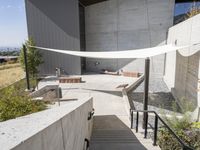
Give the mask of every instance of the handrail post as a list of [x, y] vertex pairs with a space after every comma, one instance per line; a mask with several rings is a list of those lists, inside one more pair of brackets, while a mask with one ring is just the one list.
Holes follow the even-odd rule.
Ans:
[[144, 138], [147, 138], [147, 134], [148, 122], [148, 112], [145, 112], [145, 125], [144, 123], [145, 127]]
[[138, 132], [138, 128], [139, 118], [139, 112], [137, 110], [136, 121], [136, 134]]
[[154, 132], [154, 140], [153, 145], [156, 146], [157, 144], [157, 137], [158, 123], [158, 117], [155, 113], [155, 119]]
[[133, 129], [133, 112], [134, 111], [130, 110], [131, 120], [131, 129]]

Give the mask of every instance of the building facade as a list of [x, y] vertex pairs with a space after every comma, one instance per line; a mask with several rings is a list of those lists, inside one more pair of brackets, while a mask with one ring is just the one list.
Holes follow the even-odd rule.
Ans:
[[[182, 20], [181, 16], [187, 16], [187, 12], [190, 5], [191, 0], [103, 0], [60, 0], [59, 2], [54, 0], [26, 0], [26, 7], [28, 27], [28, 33], [35, 41], [37, 46], [60, 49], [80, 51], [117, 51], [133, 49], [137, 49], [158, 46], [168, 43], [168, 44], [177, 42], [178, 45], [183, 45], [192, 44], [200, 42], [199, 36], [200, 26], [200, 14], [182, 23], [173, 26], [174, 16], [177, 20], [175, 22]], [[186, 99], [190, 101], [196, 106], [200, 107], [199, 84], [200, 77], [199, 52], [187, 57], [182, 56], [178, 51], [173, 53], [165, 54], [151, 58], [151, 75], [158, 78], [163, 77], [167, 86], [172, 92], [175, 98], [181, 103], [181, 99]], [[103, 69], [114, 71], [122, 70], [140, 72], [144, 72], [144, 60], [140, 59], [119, 59], [112, 60], [83, 58], [42, 51], [44, 62], [40, 67], [40, 74], [46, 75], [55, 74], [55, 68], [61, 68], [64, 74], [80, 74], [85, 71], [94, 72], [99, 72]], [[198, 51], [200, 47], [191, 47], [188, 53], [194, 50]], [[180, 4], [175, 7], [175, 2]], [[174, 7], [179, 9], [174, 11]]]
[[[173, 25], [174, 8], [175, 0], [92, 0], [61, 0], [57, 2], [53, 0], [26, 0], [26, 7], [28, 27], [28, 35], [34, 39], [37, 46], [80, 51], [116, 51], [151, 47], [161, 45], [166, 43], [168, 29]], [[55, 68], [61, 68], [67, 74], [80, 74], [84, 71], [100, 72], [103, 68], [112, 71], [125, 70], [130, 71], [143, 72], [144, 64], [144, 60], [139, 59], [135, 60], [131, 59], [127, 60], [120, 59], [120, 60], [88, 59], [81, 58], [70, 56], [66, 56], [59, 54], [48, 52], [43, 52], [44, 62], [40, 67], [40, 74], [55, 74]], [[165, 55], [162, 55], [151, 58], [151, 73], [160, 76], [164, 74], [164, 64]]]

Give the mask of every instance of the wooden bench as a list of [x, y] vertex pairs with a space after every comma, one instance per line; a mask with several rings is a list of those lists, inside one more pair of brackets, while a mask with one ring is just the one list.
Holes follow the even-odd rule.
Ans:
[[60, 77], [59, 79], [59, 83], [81, 83], [82, 80], [81, 77]]

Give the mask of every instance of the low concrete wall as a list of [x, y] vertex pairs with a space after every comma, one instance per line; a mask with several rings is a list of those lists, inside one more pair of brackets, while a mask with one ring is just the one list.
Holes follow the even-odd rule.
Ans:
[[[30, 96], [34, 98], [36, 97], [40, 97], [45, 94], [49, 91], [53, 90], [57, 91], [59, 87], [58, 85], [48, 85], [38, 90], [31, 93]], [[56, 91], [56, 96], [58, 96], [57, 92]]]
[[125, 105], [126, 110], [128, 115], [130, 115], [130, 109], [135, 109], [133, 101], [129, 99], [128, 94], [128, 92], [135, 90], [144, 80], [144, 75], [140, 76], [137, 80], [137, 81], [134, 82], [127, 87], [122, 90], [122, 94]]
[[92, 128], [92, 120], [88, 121], [88, 114], [92, 111], [93, 105], [92, 97], [91, 99], [80, 100], [75, 102], [72, 102], [68, 104], [41, 112], [22, 117], [4, 122], [0, 123], [0, 144], [1, 150], [6, 150], [10, 149], [15, 150], [83, 150], [85, 142], [84, 143], [85, 138], [90, 139]]

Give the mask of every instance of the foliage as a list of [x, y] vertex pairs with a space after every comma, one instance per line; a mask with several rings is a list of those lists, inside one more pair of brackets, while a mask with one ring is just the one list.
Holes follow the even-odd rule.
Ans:
[[[193, 122], [191, 114], [192, 114], [191, 111], [192, 111], [194, 107], [191, 101], [184, 99], [181, 100], [183, 116], [182, 117], [178, 117], [177, 114], [174, 113], [171, 117], [167, 117], [167, 115], [163, 115], [164, 119], [166, 122], [170, 127], [177, 135], [178, 137], [184, 141], [187, 145], [192, 147], [198, 150], [200, 150], [200, 122]], [[169, 150], [173, 149], [174, 150], [178, 150], [182, 149], [181, 145], [178, 142], [174, 137], [166, 128], [162, 127], [159, 131], [158, 136], [158, 143], [162, 150]], [[175, 110], [178, 108], [174, 106], [173, 110]]]
[[185, 98], [183, 98], [178, 101], [180, 101], [181, 111], [183, 114], [190, 112], [193, 112], [196, 107], [194, 103], [192, 103], [194, 102]]
[[185, 130], [189, 128], [190, 128], [192, 120], [191, 121], [191, 117], [190, 113], [186, 113], [180, 118], [175, 115], [175, 113], [172, 117], [168, 118], [170, 117], [165, 117], [165, 119], [167, 123], [172, 129], [177, 130]]
[[19, 56], [20, 52], [16, 50], [11, 50], [13, 51], [0, 51], [0, 56]]
[[[4, 88], [0, 90], [0, 100], [3, 95], [3, 93], [4, 93], [8, 90], [10, 90], [8, 89], [12, 87], [19, 93], [25, 93], [26, 87], [26, 82], [25, 78], [23, 79], [22, 79], [16, 82], [11, 85]], [[34, 90], [35, 86], [36, 88], [37, 82], [34, 78], [30, 78], [30, 84], [31, 88], [33, 88]]]
[[193, 6], [189, 11], [187, 14], [187, 17], [190, 18], [200, 13], [200, 7], [196, 6]]
[[[28, 68], [29, 72], [32, 77], [36, 77], [36, 76], [38, 72], [38, 66], [43, 63], [42, 56], [40, 52], [35, 48], [29, 46], [35, 46], [35, 44], [32, 38], [31, 38], [25, 42], [25, 45], [27, 49], [27, 60]], [[25, 64], [24, 59], [24, 54], [23, 49], [22, 47], [20, 54], [20, 61], [23, 68], [24, 68]]]
[[192, 128], [200, 129], [200, 122], [193, 122], [192, 124]]
[[44, 103], [45, 102], [32, 101], [30, 97], [29, 97], [27, 93], [20, 91], [23, 89], [16, 89], [16, 87], [14, 86], [10, 86], [12, 87], [7, 88], [2, 91], [1, 90], [0, 103], [0, 121], [4, 121], [10, 119], [16, 118], [17, 117], [22, 116], [36, 112], [43, 110], [47, 107], [46, 106]]
[[[181, 146], [178, 142], [174, 137], [167, 129], [163, 128], [159, 131], [158, 138], [159, 139], [158, 143], [162, 150], [169, 150], [173, 149], [174, 150], [179, 150], [183, 148]], [[198, 130], [191, 129], [189, 130], [182, 130], [176, 131], [176, 133], [180, 139], [182, 139], [185, 143], [191, 147], [192, 147], [197, 150], [200, 150], [200, 131]]]
[[[191, 117], [190, 113], [185, 113], [182, 118], [180, 118], [175, 115], [174, 114], [171, 118], [167, 118], [167, 116], [165, 119], [168, 125], [170, 126], [180, 139], [182, 139], [187, 145], [199, 150], [200, 150], [200, 130], [196, 130], [199, 126], [200, 128], [200, 123], [192, 123]], [[158, 137], [159, 141], [158, 143], [162, 150], [167, 150], [171, 149], [176, 150], [182, 149], [181, 145], [178, 142], [174, 137], [168, 130], [163, 127], [159, 132]]]

